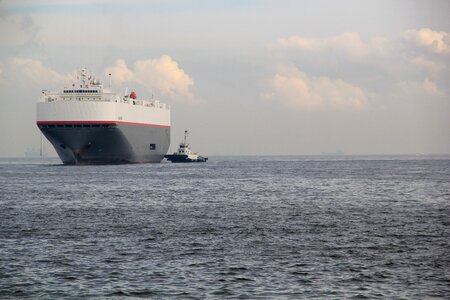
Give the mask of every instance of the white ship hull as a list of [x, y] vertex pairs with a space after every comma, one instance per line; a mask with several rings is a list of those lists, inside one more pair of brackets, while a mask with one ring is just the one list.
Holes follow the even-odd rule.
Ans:
[[[156, 101], [153, 102], [133, 99], [112, 93], [104, 93], [100, 90], [94, 95], [84, 95], [79, 90], [66, 92], [76, 92], [67, 96], [65, 92], [58, 94], [45, 94], [37, 106], [37, 125], [47, 139], [51, 142], [63, 163], [68, 164], [92, 164], [160, 162], [164, 157], [170, 145], [170, 108]], [[87, 88], [86, 93], [93, 92]]]

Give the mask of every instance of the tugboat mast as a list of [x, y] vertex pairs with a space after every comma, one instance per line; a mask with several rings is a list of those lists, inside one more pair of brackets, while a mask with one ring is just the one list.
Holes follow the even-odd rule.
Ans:
[[188, 130], [185, 130], [184, 133], [184, 144], [187, 145], [188, 137]]

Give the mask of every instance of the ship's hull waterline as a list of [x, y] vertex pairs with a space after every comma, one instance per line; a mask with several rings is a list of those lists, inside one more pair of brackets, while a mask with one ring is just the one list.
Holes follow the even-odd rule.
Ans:
[[102, 122], [98, 123], [94, 122], [77, 122], [73, 123], [67, 122], [37, 122], [38, 126], [47, 139], [51, 142], [63, 163], [66, 164], [113, 164], [136, 163], [159, 163], [167, 152], [170, 145], [170, 127], [166, 126], [114, 123]]

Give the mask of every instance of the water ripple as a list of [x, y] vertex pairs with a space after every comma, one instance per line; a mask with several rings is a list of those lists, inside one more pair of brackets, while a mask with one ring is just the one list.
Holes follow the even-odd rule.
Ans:
[[306, 157], [272, 157], [266, 158], [236, 157], [211, 159], [207, 164], [179, 165], [175, 164], [63, 167], [52, 161], [0, 161], [0, 298], [176, 298], [189, 299], [256, 298], [319, 299], [328, 298], [369, 299], [401, 298], [408, 299], [448, 299], [450, 295], [450, 278], [448, 274], [450, 237], [450, 160], [446, 158], [437, 159], [403, 158], [327, 159]]

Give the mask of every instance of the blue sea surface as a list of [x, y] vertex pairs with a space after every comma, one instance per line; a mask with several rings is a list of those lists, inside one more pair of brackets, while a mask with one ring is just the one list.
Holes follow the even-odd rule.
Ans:
[[450, 299], [450, 157], [375, 156], [371, 157], [273, 156], [269, 157], [211, 157], [207, 163], [179, 164], [166, 163], [153, 164], [89, 166], [63, 166], [58, 159], [0, 159], [0, 299], [37, 299], [85, 298], [106, 299], [139, 298], [286, 299]]

